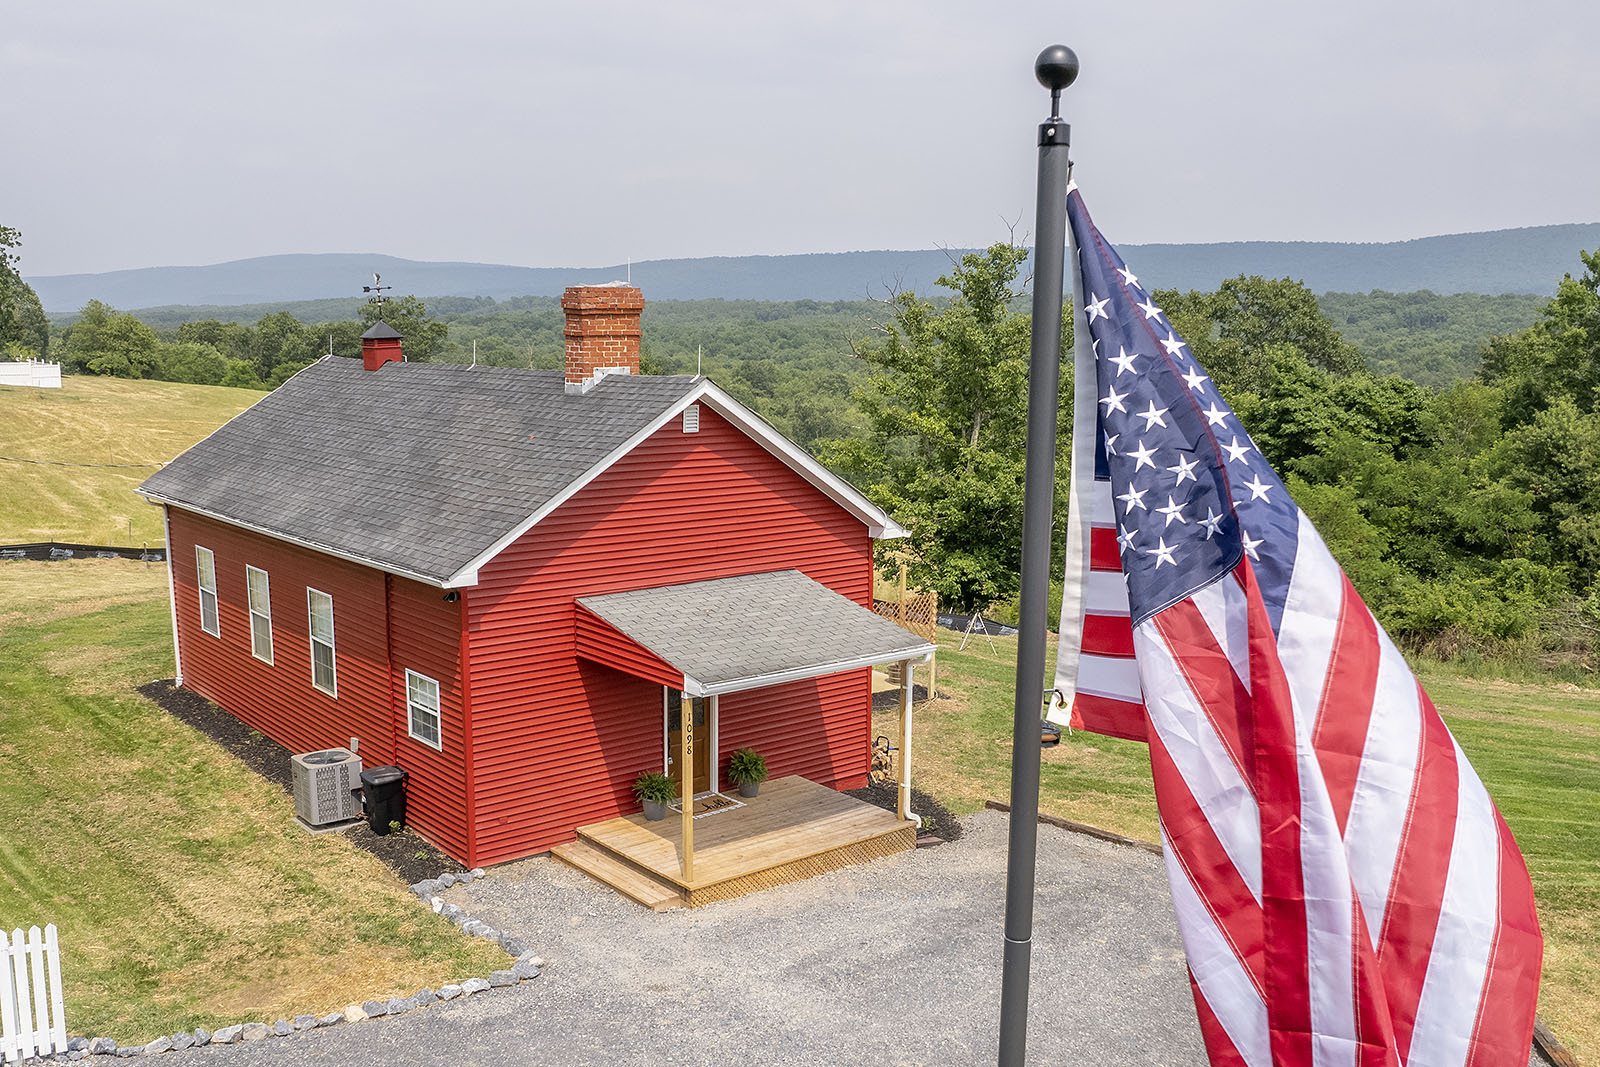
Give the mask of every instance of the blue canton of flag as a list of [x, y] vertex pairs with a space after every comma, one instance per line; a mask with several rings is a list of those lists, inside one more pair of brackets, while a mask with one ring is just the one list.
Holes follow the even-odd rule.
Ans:
[[1097, 359], [1100, 428], [1094, 465], [1112, 482], [1118, 538], [1134, 625], [1230, 573], [1244, 555], [1252, 561], [1274, 629], [1279, 625], [1294, 566], [1298, 512], [1288, 492], [1159, 307], [1113, 247], [1103, 241], [1082, 209], [1071, 212], [1085, 298], [1083, 311]]

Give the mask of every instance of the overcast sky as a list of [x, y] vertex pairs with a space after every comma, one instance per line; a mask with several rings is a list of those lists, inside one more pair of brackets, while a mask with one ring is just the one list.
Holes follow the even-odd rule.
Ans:
[[213, 262], [281, 252], [379, 252], [421, 259], [571, 267], [670, 257], [981, 245], [1032, 228], [1036, 125], [1049, 110], [1030, 68], [1038, 50], [1059, 40], [1078, 50], [1083, 73], [1065, 98], [1080, 186], [1102, 230], [1117, 243], [1266, 239], [1379, 240], [1600, 218], [1600, 3], [1348, 1], [1335, 3], [887, 2], [453, 3], [189, 3], [8, 0], [0, 17], [0, 83], [9, 106], [0, 133], [0, 222], [24, 231], [22, 272], [32, 275]]

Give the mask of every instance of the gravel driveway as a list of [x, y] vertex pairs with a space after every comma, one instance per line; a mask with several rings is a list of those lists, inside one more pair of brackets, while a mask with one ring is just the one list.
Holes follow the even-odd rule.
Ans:
[[[1006, 815], [985, 811], [965, 819], [966, 835], [957, 843], [891, 857], [767, 892], [690, 911], [648, 913], [557, 862], [542, 858], [502, 867], [476, 883], [448, 891], [456, 904], [518, 936], [548, 959], [543, 978], [404, 1015], [255, 1043], [193, 1050], [180, 1058], [229, 1064], [972, 1064], [994, 1061], [999, 998]], [[1034, 1063], [1205, 1065], [1161, 862], [1155, 855], [1041, 826], [1030, 1057]]]

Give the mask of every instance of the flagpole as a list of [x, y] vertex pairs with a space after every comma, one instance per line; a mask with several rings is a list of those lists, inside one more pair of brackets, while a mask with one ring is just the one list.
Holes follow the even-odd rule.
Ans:
[[1025, 1056], [1031, 953], [1041, 749], [1041, 731], [1056, 453], [1070, 126], [1060, 118], [1060, 92], [1074, 82], [1080, 66], [1073, 50], [1057, 44], [1042, 51], [1035, 62], [1035, 76], [1051, 93], [1051, 117], [1040, 125], [1034, 278], [1025, 479], [1019, 636], [1014, 713], [1014, 729], [999, 1050], [999, 1067], [1022, 1067]]

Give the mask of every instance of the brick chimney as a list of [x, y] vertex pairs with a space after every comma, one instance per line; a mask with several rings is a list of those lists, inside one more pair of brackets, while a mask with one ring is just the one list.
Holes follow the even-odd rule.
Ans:
[[640, 316], [644, 303], [641, 290], [618, 281], [601, 285], [568, 287], [560, 301], [566, 317], [565, 381], [567, 393], [586, 393], [608, 373], [640, 374]]
[[382, 321], [378, 321], [361, 336], [364, 368], [369, 371], [374, 371], [386, 363], [404, 360], [402, 349], [402, 335]]

